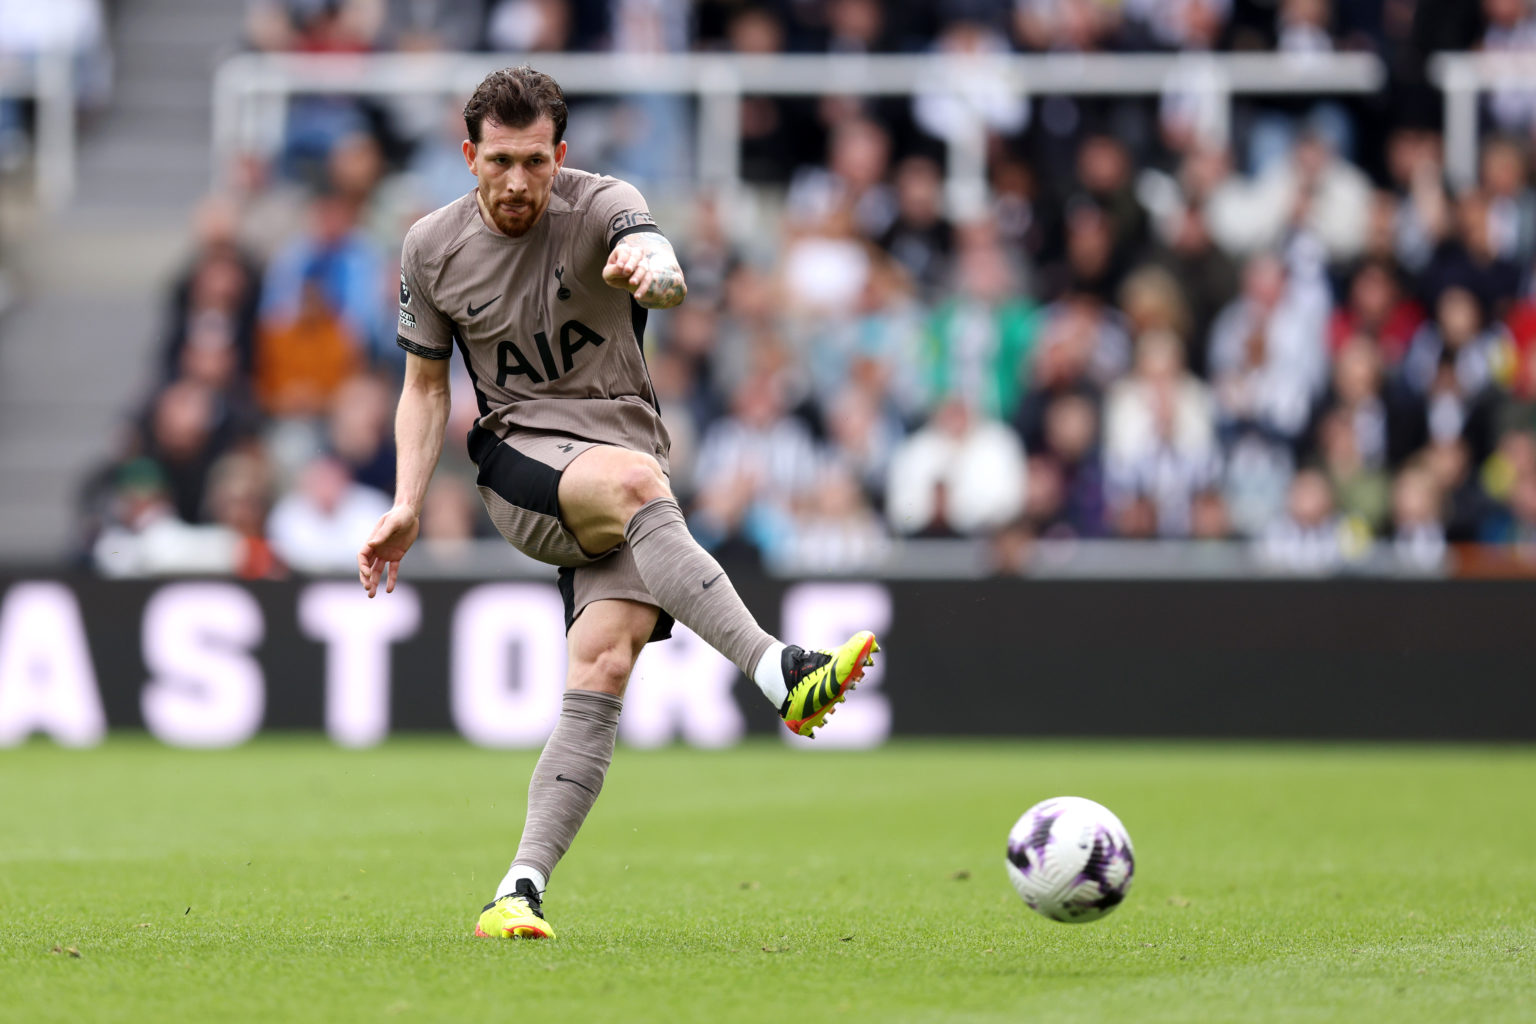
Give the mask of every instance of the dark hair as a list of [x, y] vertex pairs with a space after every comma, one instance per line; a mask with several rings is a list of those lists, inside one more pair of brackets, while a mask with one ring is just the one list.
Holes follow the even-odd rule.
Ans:
[[567, 108], [562, 90], [553, 78], [526, 65], [493, 71], [479, 85], [464, 107], [463, 113], [470, 140], [478, 146], [481, 139], [481, 127], [486, 120], [510, 128], [524, 128], [536, 122], [540, 117], [548, 116], [554, 124], [553, 141], [557, 146], [562, 139], [567, 123]]

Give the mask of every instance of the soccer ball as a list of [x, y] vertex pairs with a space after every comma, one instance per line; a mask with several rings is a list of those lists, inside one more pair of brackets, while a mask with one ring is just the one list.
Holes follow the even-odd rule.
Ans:
[[1048, 799], [1027, 810], [1009, 832], [1006, 867], [1014, 888], [1030, 908], [1055, 921], [1083, 924], [1104, 917], [1123, 901], [1134, 873], [1134, 854], [1131, 841], [1122, 823], [1110, 810], [1091, 800], [1071, 796]]

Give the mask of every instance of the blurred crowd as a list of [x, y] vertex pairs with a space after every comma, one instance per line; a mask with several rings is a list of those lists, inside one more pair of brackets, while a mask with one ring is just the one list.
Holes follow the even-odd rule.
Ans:
[[[821, 53], [1194, 50], [1375, 51], [1389, 68], [1389, 87], [1367, 98], [1271, 98], [1236, 104], [1228, 145], [1215, 145], [1199, 97], [1173, 83], [1160, 98], [1027, 98], [999, 90], [975, 96], [989, 128], [986, 208], [959, 211], [945, 190], [944, 143], [958, 116], [948, 96], [743, 100], [741, 158], [751, 203], [688, 188], [692, 108], [671, 97], [572, 99], [570, 164], [639, 183], [679, 251], [691, 290], [683, 307], [651, 317], [644, 346], [673, 442], [673, 482], [701, 542], [788, 571], [847, 571], [878, 563], [901, 537], [988, 537], [997, 572], [1027, 571], [1040, 539], [1236, 540], [1276, 569], [1332, 572], [1381, 550], [1410, 568], [1439, 568], [1452, 544], [1483, 542], [1536, 551], [1536, 200], [1532, 172], [1536, 91], [1490, 93], [1476, 184], [1452, 190], [1443, 167], [1438, 94], [1425, 83], [1425, 56], [1441, 49], [1536, 50], [1536, 16], [1527, 0], [951, 0], [896, 5], [867, 0], [285, 0], [252, 0], [245, 42], [255, 49], [318, 52], [421, 50]], [[298, 97], [279, 151], [241, 157], [229, 192], [202, 203], [187, 266], [167, 294], [160, 380], [85, 493], [81, 556], [104, 572], [233, 571], [251, 578], [352, 568], [358, 544], [392, 500], [391, 417], [403, 361], [392, 331], [399, 242], [412, 221], [473, 187], [458, 151], [457, 102]], [[476, 412], [469, 381], [456, 367], [453, 424], [422, 522], [426, 546], [493, 536], [460, 443]]]

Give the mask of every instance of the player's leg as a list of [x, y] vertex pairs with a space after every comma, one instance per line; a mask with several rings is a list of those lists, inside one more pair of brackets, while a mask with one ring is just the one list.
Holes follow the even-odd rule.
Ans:
[[658, 462], [646, 454], [614, 447], [597, 445], [576, 456], [563, 470], [557, 490], [561, 521], [586, 552], [603, 552], [627, 541], [643, 584], [661, 608], [687, 626], [754, 680], [793, 731], [810, 736], [858, 680], [877, 645], [872, 634], [862, 631], [834, 651], [807, 651], [783, 644], [762, 629], [740, 599], [719, 563], [694, 540]]
[[633, 665], [656, 625], [658, 608], [629, 600], [598, 600], [587, 605], [575, 619], [568, 634], [569, 666], [561, 714], [530, 779], [526, 818], [516, 857], [478, 923], [475, 934], [493, 937], [553, 937], [553, 930], [542, 917], [542, 894], [557, 863], [567, 851], [596, 800], [612, 760], [622, 699]]

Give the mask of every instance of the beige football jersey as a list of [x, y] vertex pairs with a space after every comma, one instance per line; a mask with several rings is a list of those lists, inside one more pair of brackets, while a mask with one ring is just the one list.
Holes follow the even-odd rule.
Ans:
[[556, 175], [547, 211], [526, 235], [514, 239], [491, 231], [481, 219], [474, 192], [422, 218], [409, 231], [403, 245], [398, 342], [406, 351], [428, 358], [448, 359], [456, 344], [475, 384], [482, 427], [503, 438], [515, 430], [549, 431], [655, 454], [665, 467], [669, 438], [661, 421], [641, 348], [646, 312], [625, 292], [605, 284], [600, 273], [614, 244], [627, 233], [657, 230], [640, 192], [624, 181], [564, 167]]

